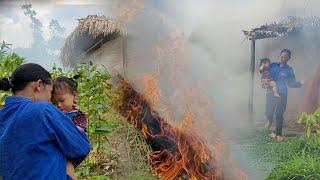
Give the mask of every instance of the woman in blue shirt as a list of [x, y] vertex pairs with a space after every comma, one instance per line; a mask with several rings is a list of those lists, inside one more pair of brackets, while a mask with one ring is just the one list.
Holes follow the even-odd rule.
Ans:
[[8, 91], [10, 88], [14, 95], [6, 98], [4, 107], [0, 111], [0, 179], [30, 179], [34, 180], [41, 179], [68, 179], [66, 172], [66, 166], [67, 160], [72, 161], [76, 167], [88, 154], [90, 150], [90, 144], [85, 134], [78, 130], [72, 122], [72, 120], [50, 103], [52, 89], [51, 74], [39, 65], [30, 63], [19, 66], [12, 74], [10, 78], [2, 78], [0, 81], [0, 90]]
[[280, 97], [275, 97], [271, 88], [267, 88], [266, 99], [266, 116], [268, 120], [267, 128], [269, 129], [273, 121], [274, 113], [276, 116], [276, 137], [279, 142], [283, 139], [282, 137], [283, 115], [286, 109], [288, 91], [287, 87], [295, 88], [299, 88], [303, 85], [303, 81], [296, 81], [295, 75], [293, 69], [287, 63], [291, 57], [291, 52], [287, 49], [283, 49], [280, 54], [280, 62], [270, 64], [269, 69], [272, 78], [276, 83], [277, 87]]

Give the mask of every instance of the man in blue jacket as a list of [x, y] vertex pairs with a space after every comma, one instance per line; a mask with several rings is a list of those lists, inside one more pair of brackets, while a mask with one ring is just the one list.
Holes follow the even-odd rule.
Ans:
[[278, 141], [283, 140], [282, 133], [283, 119], [283, 115], [286, 109], [288, 91], [287, 87], [294, 88], [299, 88], [303, 85], [303, 81], [296, 81], [295, 75], [293, 69], [287, 64], [291, 56], [291, 51], [287, 49], [282, 49], [280, 56], [280, 62], [270, 64], [269, 69], [272, 78], [276, 83], [280, 97], [275, 97], [271, 88], [267, 88], [266, 97], [266, 116], [268, 120], [267, 128], [269, 129], [273, 121], [274, 113], [276, 116], [276, 137]]

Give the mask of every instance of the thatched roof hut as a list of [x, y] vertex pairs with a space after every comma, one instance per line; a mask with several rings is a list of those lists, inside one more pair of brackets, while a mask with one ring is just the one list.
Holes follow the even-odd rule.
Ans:
[[[126, 34], [121, 23], [119, 20], [105, 17], [105, 16], [90, 15], [85, 18], [79, 19], [79, 24], [75, 29], [68, 37], [64, 45], [61, 50], [61, 55], [60, 55], [63, 66], [73, 67], [78, 61], [91, 59], [92, 53], [94, 52], [108, 42], [113, 42], [108, 44], [108, 50], [113, 52], [112, 58], [109, 58], [109, 60], [114, 61], [120, 61], [118, 56], [123, 56], [121, 52], [117, 52], [122, 50], [122, 44], [121, 40], [113, 41]], [[117, 55], [117, 58], [113, 57]], [[106, 55], [103, 56], [106, 57]]]

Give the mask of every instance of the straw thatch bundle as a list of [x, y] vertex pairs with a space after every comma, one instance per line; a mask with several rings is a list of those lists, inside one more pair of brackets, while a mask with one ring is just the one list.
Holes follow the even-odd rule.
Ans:
[[256, 39], [275, 38], [284, 37], [288, 36], [292, 33], [300, 31], [305, 28], [315, 28], [319, 29], [320, 25], [320, 18], [318, 17], [293, 17], [291, 16], [287, 18], [289, 19], [283, 21], [279, 23], [274, 23], [263, 25], [258, 28], [255, 28], [248, 31], [244, 30], [243, 31], [246, 37], [250, 39]]
[[105, 16], [90, 15], [85, 18], [79, 19], [79, 24], [75, 29], [68, 37], [64, 45], [61, 50], [61, 54], [60, 56], [63, 66], [73, 66], [78, 60], [85, 59], [87, 54], [91, 51], [98, 47], [105, 42], [116, 38], [120, 36], [125, 34], [121, 22], [118, 20], [105, 17]]

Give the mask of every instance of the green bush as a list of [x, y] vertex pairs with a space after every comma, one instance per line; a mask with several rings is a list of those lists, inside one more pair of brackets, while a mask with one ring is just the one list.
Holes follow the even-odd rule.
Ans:
[[[0, 78], [8, 78], [15, 69], [24, 62], [24, 58], [21, 57], [14, 53], [6, 55], [7, 54], [2, 54], [0, 58]], [[0, 91], [0, 107], [4, 105], [4, 101], [6, 97], [11, 95], [11, 92], [8, 92]]]
[[318, 109], [313, 112], [314, 113], [308, 114], [305, 112], [302, 113], [299, 118], [298, 123], [303, 123], [305, 124], [306, 132], [306, 136], [309, 137], [314, 129], [316, 131], [319, 136], [320, 134], [320, 123], [319, 119], [320, 115], [320, 108], [318, 108]]
[[79, 99], [78, 104], [81, 110], [87, 113], [88, 117], [88, 136], [92, 145], [93, 149], [90, 155], [87, 159], [83, 165], [84, 166], [78, 174], [79, 175], [88, 175], [92, 172], [97, 171], [96, 167], [100, 167], [100, 161], [104, 159], [104, 155], [109, 152], [109, 145], [107, 138], [110, 134], [116, 122], [115, 120], [118, 118], [115, 113], [111, 113], [111, 111], [113, 104], [116, 100], [116, 96], [113, 88], [110, 82], [111, 77], [108, 72], [104, 69], [98, 68], [98, 66], [92, 64], [90, 62], [84, 63], [77, 64], [73, 71], [69, 70], [65, 70], [55, 65], [52, 69], [51, 73], [54, 78], [61, 76], [73, 77], [75, 74], [80, 76], [77, 78], [78, 86], [78, 93]]

